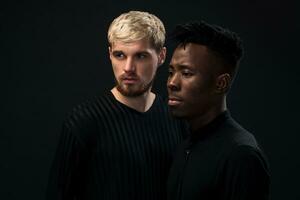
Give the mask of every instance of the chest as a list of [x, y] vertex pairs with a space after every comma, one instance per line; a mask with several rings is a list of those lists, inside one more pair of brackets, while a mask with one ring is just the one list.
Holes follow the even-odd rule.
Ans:
[[158, 115], [154, 114], [145, 116], [139, 115], [124, 115], [121, 113], [114, 115], [107, 115], [104, 120], [103, 117], [96, 130], [96, 141], [97, 139], [96, 155], [98, 159], [117, 164], [117, 162], [124, 161], [125, 164], [128, 160], [133, 165], [139, 167], [143, 165], [151, 164], [151, 162], [165, 159], [169, 160], [171, 156], [171, 152], [173, 152], [176, 145], [180, 142], [181, 136], [177, 123], [171, 121], [162, 115]]
[[178, 152], [172, 168], [170, 177], [173, 190], [180, 191], [180, 196], [184, 199], [213, 199], [214, 195], [217, 195], [220, 184], [222, 173], [222, 166], [224, 163], [224, 157], [226, 153], [221, 144], [217, 141], [213, 143], [201, 143], [191, 148], [184, 147]]

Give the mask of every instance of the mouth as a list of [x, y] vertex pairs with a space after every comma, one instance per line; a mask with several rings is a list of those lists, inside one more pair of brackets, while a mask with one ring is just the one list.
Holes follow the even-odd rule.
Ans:
[[168, 103], [169, 106], [177, 106], [182, 103], [182, 99], [178, 98], [180, 97], [169, 96]]
[[121, 79], [124, 84], [134, 84], [138, 82], [138, 78], [134, 77], [125, 77]]

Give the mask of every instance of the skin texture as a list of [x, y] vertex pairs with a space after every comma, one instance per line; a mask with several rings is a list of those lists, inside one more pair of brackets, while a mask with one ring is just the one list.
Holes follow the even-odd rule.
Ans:
[[230, 76], [225, 73], [219, 73], [216, 63], [216, 59], [206, 46], [192, 43], [189, 43], [184, 46], [180, 45], [175, 49], [169, 67], [169, 76], [167, 84], [169, 96], [168, 104], [169, 104], [172, 114], [176, 117], [186, 119], [189, 123], [192, 129], [196, 129], [201, 127], [213, 120], [218, 114], [226, 110], [226, 92], [228, 88], [230, 80]]
[[144, 39], [136, 41], [130, 43], [126, 43], [119, 41], [114, 42], [110, 48], [109, 46], [109, 54], [113, 69], [116, 81], [116, 87], [112, 89], [114, 96], [121, 102], [139, 111], [144, 112], [150, 108], [155, 98], [155, 96], [151, 91], [153, 80], [157, 70], [158, 66], [163, 63], [166, 54], [166, 50], [164, 47], [159, 53], [155, 50], [147, 39]]

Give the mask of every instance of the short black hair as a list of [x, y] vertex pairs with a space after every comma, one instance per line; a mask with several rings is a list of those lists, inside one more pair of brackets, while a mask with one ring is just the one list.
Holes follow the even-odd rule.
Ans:
[[170, 35], [170, 39], [175, 42], [176, 46], [181, 45], [185, 46], [188, 43], [194, 43], [206, 46], [210, 50], [212, 51], [217, 58], [221, 58], [223, 64], [232, 75], [234, 75], [236, 70], [243, 55], [243, 48], [242, 41], [236, 33], [217, 25], [208, 24], [208, 23], [202, 20], [203, 21], [195, 21], [177, 25], [174, 30]]

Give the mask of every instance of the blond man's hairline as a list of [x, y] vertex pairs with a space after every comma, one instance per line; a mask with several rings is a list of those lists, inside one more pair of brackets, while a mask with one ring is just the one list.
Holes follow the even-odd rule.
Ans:
[[[117, 41], [128, 43], [144, 39], [148, 39], [151, 44], [153, 48], [159, 51], [164, 47], [165, 39], [165, 35], [166, 33], [164, 25], [160, 19], [154, 15], [147, 12], [135, 11], [129, 11], [131, 12], [124, 13], [119, 16], [113, 20], [109, 27], [107, 37], [109, 45], [110, 46], [112, 46], [114, 42], [119, 42]], [[138, 21], [138, 17], [143, 17], [143, 18], [147, 17], [151, 19], [147, 22], [146, 20], [142, 20], [142, 24], [151, 29], [150, 31], [145, 31], [141, 25], [136, 27], [134, 27], [138, 29], [133, 31], [131, 30], [135, 28], [133, 27], [132, 23], [133, 20]], [[119, 37], [116, 34], [117, 30], [115, 29], [120, 29], [124, 26], [128, 28], [127, 33], [123, 34], [123, 36]], [[128, 38], [130, 39], [124, 39], [127, 37], [126, 35], [130, 36], [130, 31], [136, 33], [136, 37]], [[125, 23], [128, 19], [129, 17], [129, 19], [128, 23]], [[119, 24], [123, 21], [126, 21], [121, 24]], [[142, 34], [137, 34], [140, 33]], [[151, 32], [152, 29], [152, 33]]]

